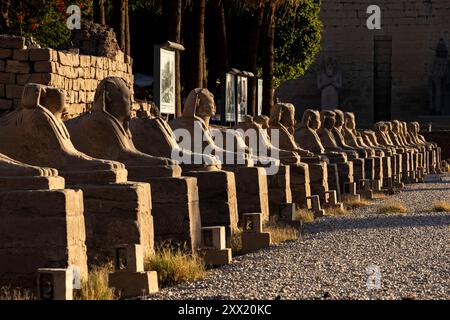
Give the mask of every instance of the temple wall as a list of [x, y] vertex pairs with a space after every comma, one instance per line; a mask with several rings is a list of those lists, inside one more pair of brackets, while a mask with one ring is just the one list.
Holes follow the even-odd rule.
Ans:
[[422, 132], [421, 133], [425, 138], [428, 141], [432, 141], [438, 144], [439, 147], [441, 147], [442, 156], [442, 160], [445, 160], [450, 159], [450, 130], [441, 130], [443, 131]]
[[131, 63], [125, 61], [125, 55], [120, 51], [114, 59], [103, 57], [82, 55], [45, 48], [29, 49], [25, 48], [25, 38], [5, 36], [1, 35], [0, 40], [0, 113], [20, 105], [23, 87], [27, 83], [32, 82], [64, 89], [68, 92], [67, 113], [65, 117], [70, 118], [89, 110], [94, 99], [95, 91], [100, 80], [108, 76], [116, 76], [121, 77], [129, 84], [131, 89], [133, 81]]
[[[277, 95], [282, 101], [294, 103], [298, 110], [298, 116], [308, 107], [320, 108], [320, 92], [317, 86], [317, 75], [321, 65], [323, 54], [329, 54], [335, 56], [342, 72], [343, 86], [340, 92], [340, 105], [345, 111], [355, 111], [359, 123], [368, 124], [375, 120], [374, 107], [375, 41], [386, 39], [393, 41], [391, 46], [378, 52], [383, 60], [385, 55], [390, 56], [391, 66], [391, 118], [409, 119], [419, 115], [429, 114], [429, 80], [438, 42], [442, 37], [450, 49], [450, 0], [380, 0], [375, 3], [371, 0], [323, 0], [320, 17], [324, 25], [324, 31], [322, 37], [322, 51], [306, 75], [298, 79], [283, 83], [277, 91]], [[382, 30], [369, 30], [365, 24], [369, 16], [366, 12], [368, 5], [377, 4], [382, 10], [381, 16]], [[378, 68], [386, 67], [381, 62]]]

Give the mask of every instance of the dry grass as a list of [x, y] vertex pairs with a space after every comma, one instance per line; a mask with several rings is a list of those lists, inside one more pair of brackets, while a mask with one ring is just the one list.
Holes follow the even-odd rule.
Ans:
[[298, 229], [297, 229], [292, 226], [285, 223], [279, 222], [269, 222], [264, 229], [264, 232], [269, 232], [271, 236], [271, 242], [275, 244], [284, 242], [289, 241], [297, 240], [299, 237], [299, 233]]
[[377, 210], [377, 213], [381, 214], [396, 213], [405, 213], [408, 211], [406, 206], [403, 203], [395, 201], [388, 201], [383, 203], [382, 203]]
[[385, 193], [379, 192], [375, 192], [373, 196], [373, 199], [376, 200], [381, 200], [386, 198], [387, 197]]
[[114, 270], [112, 263], [100, 267], [95, 265], [89, 272], [88, 280], [81, 283], [81, 290], [77, 290], [75, 293], [75, 300], [114, 300], [120, 298], [113, 289], [108, 287], [108, 274], [113, 272]]
[[337, 216], [341, 216], [348, 215], [350, 212], [344, 207], [343, 209], [335, 207], [336, 208], [327, 208], [325, 209], [326, 213], [326, 215]]
[[234, 230], [231, 240], [231, 247], [233, 256], [236, 256], [241, 255], [242, 247], [242, 228], [238, 228], [240, 229]]
[[164, 245], [157, 249], [155, 255], [146, 260], [145, 266], [147, 270], [157, 271], [158, 275], [158, 279], [160, 287], [166, 287], [193, 280], [204, 278], [206, 275], [206, 270], [205, 265], [201, 257], [196, 254], [190, 254], [180, 249], [175, 249], [168, 245]]
[[344, 206], [346, 209], [347, 210], [351, 210], [363, 207], [368, 206], [372, 204], [371, 202], [365, 199], [361, 198], [361, 200], [357, 201], [356, 200], [346, 201], [344, 202]]
[[314, 212], [310, 210], [302, 209], [298, 210], [296, 212], [295, 220], [298, 221], [303, 221], [303, 223], [310, 223], [314, 222], [315, 217], [314, 216]]
[[450, 212], [450, 202], [446, 201], [437, 201], [433, 203], [433, 206], [431, 210], [433, 212]]
[[31, 291], [25, 289], [17, 288], [13, 288], [9, 286], [5, 286], [0, 288], [0, 300], [33, 300], [36, 298], [35, 297]]

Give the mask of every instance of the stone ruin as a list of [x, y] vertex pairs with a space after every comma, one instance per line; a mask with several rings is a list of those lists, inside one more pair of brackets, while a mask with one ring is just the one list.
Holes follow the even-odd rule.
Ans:
[[119, 50], [109, 57], [102, 56], [78, 54], [67, 51], [58, 51], [47, 48], [26, 48], [25, 43], [25, 38], [5, 35], [0, 35], [0, 113], [19, 107], [21, 103], [22, 93], [25, 83], [36, 83], [63, 89], [68, 93], [67, 109], [64, 113], [64, 118], [68, 119], [90, 110], [94, 99], [95, 91], [100, 81], [108, 76], [116, 76], [124, 79], [131, 88], [133, 87], [133, 77], [130, 59], [126, 60], [124, 54]]
[[60, 49], [67, 50], [75, 48], [78, 50], [81, 55], [97, 56], [102, 57], [106, 57], [110, 59], [114, 59], [120, 51], [119, 45], [118, 45], [115, 33], [113, 29], [105, 25], [98, 24], [88, 20], [83, 20], [81, 24], [81, 29], [76, 29], [72, 30], [70, 40]]
[[[440, 147], [423, 139], [418, 124], [395, 121], [377, 123], [371, 130], [357, 131], [355, 115], [337, 110], [328, 110], [321, 113], [312, 109], [305, 112], [300, 127], [295, 128], [294, 105], [278, 103], [269, 117], [246, 117], [245, 121], [231, 130], [213, 126], [208, 122], [215, 112], [214, 98], [206, 89], [194, 89], [186, 100], [183, 116], [168, 123], [159, 116], [142, 112], [136, 117], [133, 106], [131, 66], [121, 60], [79, 55], [47, 49], [25, 49], [23, 38], [1, 36], [0, 43], [1, 89], [8, 94], [0, 100], [7, 111], [0, 120], [0, 284], [34, 288], [37, 280], [42, 287], [54, 281], [60, 293], [56, 298], [71, 299], [71, 289], [60, 285], [77, 270], [80, 279], [87, 279], [88, 266], [116, 261], [116, 271], [109, 276], [110, 286], [120, 289], [126, 297], [143, 291], [150, 293], [158, 290], [156, 273], [143, 270], [143, 261], [154, 254], [154, 245], [168, 243], [190, 252], [200, 252], [208, 265], [221, 265], [231, 262], [230, 240], [239, 227], [243, 228], [243, 252], [249, 252], [271, 245], [271, 234], [263, 231], [269, 218], [295, 220], [298, 209], [313, 210], [316, 216], [326, 215], [328, 208], [341, 207], [343, 199], [362, 196], [367, 197], [379, 190], [391, 190], [423, 179], [426, 174], [440, 171]], [[180, 128], [192, 133], [196, 127], [203, 135], [203, 147], [214, 151], [212, 155], [203, 154], [178, 138]], [[248, 130], [256, 131], [259, 145], [270, 152], [263, 158], [251, 149], [245, 135]], [[240, 144], [244, 151], [240, 152], [213, 139], [215, 133]], [[267, 160], [277, 168], [276, 175], [269, 175], [263, 160]], [[172, 160], [173, 153], [195, 162], [184, 163]], [[225, 155], [242, 160], [241, 164], [228, 162]], [[276, 130], [279, 134], [279, 143], [270, 139]], [[50, 68], [39, 69], [44, 64]]]

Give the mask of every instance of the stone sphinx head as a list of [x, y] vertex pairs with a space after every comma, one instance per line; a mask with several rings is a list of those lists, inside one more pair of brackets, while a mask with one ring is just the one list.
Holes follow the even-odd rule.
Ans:
[[61, 89], [49, 87], [44, 87], [41, 92], [40, 99], [40, 105], [45, 106], [57, 119], [61, 120], [62, 116], [66, 111], [66, 92]]
[[192, 90], [186, 99], [184, 108], [183, 113], [183, 117], [198, 117], [205, 121], [208, 126], [209, 120], [216, 112], [216, 108], [213, 94], [207, 89], [201, 88], [196, 89]]
[[24, 88], [23, 90], [21, 103], [21, 107], [28, 109], [31, 109], [36, 107], [39, 103], [41, 95], [41, 93], [43, 89], [43, 85], [32, 83], [28, 83]]
[[269, 120], [271, 119], [267, 116], [265, 115], [261, 115], [253, 118], [254, 122], [261, 126], [263, 130], [264, 129], [268, 129], [269, 125]]
[[112, 116], [120, 122], [124, 128], [124, 129], [128, 131], [131, 114], [131, 93], [126, 83], [123, 79], [116, 77], [107, 77], [101, 81], [97, 88], [94, 99], [93, 108], [93, 112], [103, 112]]
[[336, 114], [332, 111], [331, 111], [325, 110], [327, 111], [322, 111], [320, 114], [321, 117], [322, 127], [327, 130], [331, 130], [334, 128], [336, 121]]
[[335, 127], [339, 129], [341, 129], [344, 124], [345, 120], [344, 112], [338, 109], [336, 109], [334, 110], [335, 116]]
[[305, 128], [311, 129], [315, 131], [316, 130], [320, 127], [321, 123], [320, 119], [320, 115], [318, 111], [310, 109], [309, 109], [304, 112], [301, 122], [300, 127], [302, 129], [307, 129]]
[[281, 119], [284, 112], [287, 111], [287, 105], [283, 103], [278, 103], [276, 104], [275, 104], [270, 116], [269, 122], [269, 126], [278, 126], [282, 125], [281, 123]]
[[347, 112], [344, 114], [345, 128], [351, 131], [352, 131], [356, 129], [356, 121], [354, 113], [350, 112]]
[[392, 130], [393, 132], [398, 135], [400, 132], [400, 122], [397, 120], [393, 120], [392, 122], [391, 120]]
[[43, 85], [39, 84], [32, 83], [28, 83], [24, 88], [22, 96], [21, 107], [28, 109], [34, 108], [38, 106], [43, 106], [49, 111], [59, 120], [61, 120], [62, 113], [66, 112], [66, 93], [64, 90]]
[[293, 104], [287, 103], [285, 105], [286, 107], [282, 109], [280, 121], [282, 125], [283, 125], [292, 133], [293, 133], [295, 125], [295, 108]]

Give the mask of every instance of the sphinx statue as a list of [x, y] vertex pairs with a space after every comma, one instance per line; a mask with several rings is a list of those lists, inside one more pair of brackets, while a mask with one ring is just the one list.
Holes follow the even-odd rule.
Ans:
[[412, 122], [408, 124], [408, 130], [414, 142], [418, 145], [424, 147], [426, 151], [424, 154], [424, 165], [426, 173], [430, 171], [435, 171], [439, 166], [441, 162], [441, 149], [435, 143], [427, 142], [423, 136], [424, 135], [420, 135], [420, 124], [417, 122]]
[[89, 113], [72, 119], [65, 122], [70, 133], [74, 144], [78, 149], [95, 157], [114, 160], [125, 164], [131, 178], [133, 178], [135, 170], [138, 176], [140, 171], [143, 170], [151, 171], [151, 176], [180, 176], [181, 170], [177, 163], [167, 158], [162, 158], [153, 156], [143, 153], [136, 149], [133, 143], [131, 133], [129, 129], [131, 96], [130, 92], [126, 84], [122, 79], [113, 77], [107, 77], [100, 82], [95, 95], [92, 111]]
[[[31, 83], [25, 86], [21, 106], [0, 119], [0, 130], [5, 132], [0, 139], [0, 151], [16, 160], [35, 165], [57, 168], [68, 184], [73, 184], [79, 182], [125, 182], [127, 173], [123, 164], [117, 162], [95, 159], [77, 150], [72, 143], [70, 136], [60, 117], [65, 108], [65, 94], [62, 90]], [[9, 139], [12, 134], [17, 139]]]
[[181, 177], [181, 167], [171, 159], [152, 156], [139, 151], [134, 145], [129, 127], [131, 108], [131, 93], [124, 80], [116, 77], [107, 77], [100, 82], [96, 90], [92, 112], [80, 116], [65, 122], [74, 144], [78, 149], [87, 153], [92, 156], [122, 162], [128, 170], [129, 178], [135, 181], [151, 183], [152, 212], [154, 220], [154, 232], [156, 241], [161, 242], [169, 241], [178, 244], [186, 245], [187, 249], [195, 250], [200, 246], [201, 223], [198, 200], [198, 189], [196, 179], [191, 177]]
[[[353, 180], [359, 182], [360, 180], [364, 180], [364, 159], [360, 158], [357, 151], [345, 145], [345, 142], [340, 132], [340, 126], [336, 127], [337, 116], [335, 111], [321, 111], [321, 125], [317, 132], [318, 135], [326, 152], [337, 152], [345, 154], [350, 162], [351, 161], [353, 165]], [[349, 193], [348, 199], [352, 193], [352, 186], [348, 184], [348, 189], [343, 189], [343, 193]], [[338, 139], [340, 143], [338, 145]]]
[[381, 150], [376, 150], [367, 146], [364, 142], [362, 138], [356, 130], [356, 122], [355, 115], [350, 112], [344, 113], [344, 125], [343, 129], [345, 141], [350, 146], [359, 150], [360, 155], [365, 154], [365, 177], [367, 180], [371, 180], [373, 186], [378, 180], [380, 184], [383, 180], [383, 167], [382, 158], [384, 155]]
[[[226, 150], [216, 143], [213, 137], [221, 138], [222, 134], [216, 134], [209, 124], [211, 116], [215, 115], [216, 109], [214, 97], [207, 89], [198, 88], [191, 91], [186, 99], [182, 116], [173, 120], [169, 123], [179, 142], [180, 147], [197, 153], [205, 153], [219, 158], [223, 165], [223, 169], [235, 173], [237, 191], [238, 207], [239, 216], [241, 217], [243, 213], [254, 212], [261, 212], [265, 222], [269, 217], [268, 190], [267, 180], [265, 169], [254, 166], [254, 158], [245, 151], [245, 143], [243, 143], [244, 149], [237, 152], [234, 150]], [[250, 185], [254, 186], [254, 188], [246, 188]]]
[[178, 144], [174, 133], [169, 125], [165, 120], [158, 116], [153, 117], [141, 114], [140, 116], [131, 119], [130, 126], [133, 141], [137, 149], [142, 152], [156, 156], [168, 158], [179, 157], [184, 176], [185, 175], [194, 177], [197, 179], [200, 207], [201, 221], [203, 227], [214, 226], [225, 226], [227, 239], [229, 240], [238, 227], [238, 219], [235, 178], [234, 173], [221, 170], [222, 164], [218, 158], [211, 155], [191, 152], [190, 150], [182, 149]]
[[[41, 189], [64, 188], [64, 179], [67, 186], [83, 190], [84, 192], [69, 196], [75, 199], [71, 203], [67, 192], [63, 191], [67, 201], [61, 210], [62, 201], [54, 204], [62, 213], [71, 210], [75, 212], [84, 205], [84, 218], [86, 229], [86, 244], [89, 263], [101, 263], [114, 257], [114, 246], [125, 243], [143, 244], [145, 257], [153, 254], [153, 222], [148, 201], [150, 189], [148, 184], [131, 183], [127, 182], [127, 172], [124, 165], [118, 162], [93, 158], [77, 150], [73, 145], [66, 127], [60, 117], [65, 108], [65, 91], [55, 88], [31, 83], [24, 86], [22, 103], [20, 107], [0, 119], [0, 148], [2, 153], [15, 160], [35, 166], [56, 168], [54, 169], [40, 169], [46, 177], [32, 177], [28, 179], [31, 189], [37, 180]], [[105, 211], [110, 211], [112, 207], [121, 209], [123, 214], [115, 215], [105, 215]], [[57, 186], [52, 186], [48, 181], [59, 180]], [[57, 178], [55, 174], [59, 174], [63, 177]], [[29, 167], [25, 170], [37, 170]], [[13, 188], [20, 188], [16, 183]], [[49, 197], [54, 195], [50, 192]]]
[[[298, 145], [316, 154], [328, 158], [330, 163], [329, 168], [329, 172], [336, 172], [333, 180], [329, 174], [329, 182], [330, 188], [337, 190], [338, 196], [345, 191], [346, 185], [353, 184], [353, 163], [348, 161], [347, 154], [336, 150], [330, 150], [326, 151], [319, 136], [318, 131], [323, 125], [321, 121], [319, 112], [308, 108], [303, 114], [301, 123], [295, 134], [295, 139]], [[327, 120], [328, 124], [330, 124], [331, 120]], [[329, 139], [333, 138], [327, 135]], [[347, 190], [351, 189], [355, 188], [347, 188]], [[322, 133], [327, 133], [322, 130]]]
[[326, 195], [329, 190], [328, 181], [328, 172], [327, 165], [328, 159], [320, 156], [317, 156], [313, 153], [298, 146], [294, 138], [295, 126], [295, 108], [292, 104], [278, 103], [273, 108], [270, 118], [268, 132], [276, 130], [279, 136], [279, 148], [285, 150], [297, 153], [300, 157], [302, 163], [306, 163], [308, 165], [310, 181], [311, 194], [319, 196], [321, 202], [326, 204]]
[[[274, 153], [280, 160], [283, 165], [289, 166], [289, 182], [292, 195], [292, 201], [296, 206], [310, 209], [311, 202], [307, 200], [311, 195], [309, 169], [308, 164], [301, 162], [301, 157], [297, 152], [278, 148], [279, 143], [278, 139], [274, 136], [276, 147], [272, 142], [267, 129], [269, 126], [269, 117], [262, 115], [257, 117], [246, 116], [243, 123], [236, 126], [236, 129], [248, 132], [251, 130], [257, 134], [257, 143], [254, 147], [259, 155], [262, 152], [257, 148], [262, 148], [262, 150], [267, 152], [269, 156]], [[276, 176], [268, 176], [269, 180], [269, 196], [270, 194], [270, 188], [272, 185], [280, 187], [281, 180]], [[274, 191], [277, 194], [284, 194], [284, 188], [279, 188], [283, 190]], [[280, 206], [280, 201], [275, 202]], [[279, 170], [280, 172], [283, 168], [281, 166]], [[249, 141], [245, 143], [249, 146]]]
[[414, 174], [414, 156], [417, 151], [406, 144], [401, 133], [401, 126], [400, 121], [395, 120], [393, 121], [387, 122], [389, 135], [393, 143], [397, 147], [397, 151], [403, 154], [402, 160], [403, 160], [402, 166], [403, 170], [402, 177], [404, 183], [409, 183], [411, 179]]
[[58, 176], [58, 170], [51, 168], [39, 167], [28, 165], [12, 159], [0, 153], [0, 177], [24, 177], [31, 176], [33, 177], [38, 176], [49, 177]]
[[402, 187], [403, 165], [404, 150], [395, 146], [393, 142], [389, 133], [389, 122], [379, 122], [374, 124], [373, 129], [376, 139], [379, 145], [386, 148], [393, 154], [392, 169], [394, 186], [398, 187]]
[[82, 193], [78, 190], [66, 189], [64, 178], [60, 177], [56, 169], [28, 165], [12, 159], [0, 153], [0, 228], [1, 232], [0, 253], [0, 286], [11, 286], [25, 288], [35, 288], [36, 278], [36, 270], [44, 266], [50, 268], [68, 268], [76, 265], [79, 271], [80, 280], [87, 280], [87, 267], [85, 219], [83, 213], [83, 200]]
[[378, 151], [380, 151], [385, 155], [381, 158], [383, 162], [383, 185], [387, 191], [391, 191], [394, 186], [395, 164], [395, 159], [394, 157], [395, 151], [388, 147], [380, 144], [377, 139], [376, 133], [372, 130], [364, 130], [361, 135], [366, 145]]
[[268, 116], [264, 115], [260, 115], [253, 118], [255, 123], [261, 126], [262, 129], [267, 131], [268, 127], [269, 129], [269, 124], [270, 118]]

